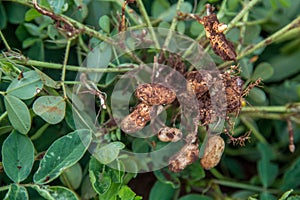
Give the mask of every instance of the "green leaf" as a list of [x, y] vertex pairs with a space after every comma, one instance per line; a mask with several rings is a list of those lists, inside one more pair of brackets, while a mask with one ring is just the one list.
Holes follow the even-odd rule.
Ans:
[[[164, 21], [165, 21], [169, 22], [173, 20], [173, 18], [177, 16], [177, 4], [173, 4], [169, 9], [165, 10], [164, 11], [164, 12], [159, 15], [161, 16], [158, 16], [158, 18]], [[180, 11], [184, 13], [190, 13], [192, 11], [192, 7], [190, 3], [186, 2], [183, 2], [180, 7]]]
[[205, 176], [205, 172], [202, 166], [201, 168], [201, 165], [198, 165], [200, 164], [196, 162], [191, 165], [188, 165], [185, 169], [185, 170], [180, 173], [182, 173], [181, 177], [185, 179], [187, 179], [193, 181], [197, 181], [204, 178]]
[[[103, 42], [100, 44], [91, 51], [88, 55], [86, 59], [86, 67], [91, 68], [106, 68], [109, 64], [111, 60], [112, 56], [112, 50], [111, 45], [105, 42]], [[102, 73], [96, 73], [92, 72], [94, 73], [88, 73], [89, 78], [91, 81], [98, 82], [100, 79], [102, 75]]]
[[15, 184], [11, 184], [9, 190], [4, 198], [4, 200], [25, 200], [29, 199], [27, 191], [25, 187]]
[[26, 39], [27, 37], [31, 37], [31, 36], [28, 32], [26, 28], [25, 28], [23, 24], [20, 24], [17, 28], [15, 32], [16, 36], [19, 41], [22, 41]]
[[32, 168], [34, 160], [34, 147], [31, 141], [28, 137], [18, 133], [17, 131], [12, 131], [11, 133], [6, 139], [3, 144], [2, 149], [2, 163], [5, 171], [8, 177], [16, 183], [18, 183], [26, 179], [30, 172]]
[[258, 163], [258, 173], [260, 177], [264, 188], [268, 188], [274, 181], [278, 174], [278, 165], [276, 165], [272, 163], [267, 160], [259, 160]]
[[251, 26], [247, 26], [246, 29], [244, 37], [244, 45], [249, 45], [254, 43], [257, 38], [258, 38], [261, 31], [261, 29], [259, 25], [255, 25]]
[[30, 129], [31, 123], [31, 118], [29, 110], [24, 102], [19, 99], [18, 98], [11, 95], [7, 95], [4, 97], [4, 101], [8, 116], [9, 119], [13, 127], [18, 131], [23, 134], [27, 134]]
[[56, 200], [79, 200], [79, 199], [75, 193], [71, 190], [67, 188], [59, 186], [51, 186], [47, 188], [47, 189], [52, 197]]
[[177, 25], [177, 31], [182, 34], [186, 33], [185, 32], [186, 27], [184, 22], [183, 21], [179, 21]]
[[27, 48], [31, 46], [40, 39], [37, 38], [35, 37], [29, 37], [25, 39], [22, 43], [22, 48]]
[[72, 130], [76, 130], [75, 122], [74, 121], [72, 109], [72, 104], [71, 106], [68, 102], [66, 108], [65, 120], [68, 125]]
[[30, 21], [38, 17], [42, 16], [43, 15], [36, 10], [37, 9], [32, 8], [28, 10], [25, 15], [25, 21]]
[[7, 25], [7, 19], [6, 12], [2, 3], [0, 1], [0, 30], [4, 29]]
[[[165, 184], [159, 181], [156, 181], [156, 182], [152, 188], [150, 192], [149, 200], [168, 200], [172, 199], [175, 191], [170, 184]], [[164, 192], [161, 192], [162, 191]]]
[[193, 21], [191, 22], [190, 31], [193, 36], [197, 36], [204, 31], [204, 30], [203, 26], [196, 21]]
[[80, 190], [81, 192], [81, 198], [84, 199], [90, 199], [94, 198], [97, 194], [93, 188], [91, 184], [89, 176], [88, 175], [84, 177]]
[[85, 129], [77, 130], [68, 134], [57, 140], [50, 146], [42, 160], [40, 162], [39, 168], [34, 175], [33, 179], [35, 183], [44, 184], [48, 183], [57, 177], [67, 168], [75, 164], [83, 155], [86, 151], [92, 139], [92, 135], [90, 131]]
[[246, 97], [250, 100], [256, 104], [264, 104], [266, 102], [267, 98], [265, 92], [261, 89], [256, 87], [254, 88], [250, 91], [248, 96]]
[[178, 189], [180, 186], [180, 181], [178, 177], [173, 173], [169, 172], [165, 171], [167, 172], [160, 171], [162, 170], [156, 170], [158, 171], [154, 171], [154, 174], [159, 181], [164, 184], [170, 186], [175, 189]]
[[56, 199], [52, 197], [48, 189], [46, 189], [48, 188], [40, 185], [35, 185], [31, 184], [30, 187], [37, 191], [39, 194], [39, 195], [48, 200], [56, 200]]
[[79, 200], [76, 194], [72, 191], [67, 188], [59, 186], [55, 186], [45, 187], [38, 185], [31, 185], [30, 187], [34, 189], [44, 198], [48, 200]]
[[156, 18], [168, 9], [170, 8], [170, 3], [166, 0], [156, 0], [150, 5], [152, 6], [151, 11], [152, 12], [151, 15]]
[[190, 194], [185, 196], [184, 196], [179, 199], [180, 200], [212, 200], [214, 199], [208, 196], [195, 194]]
[[55, 81], [46, 74], [41, 71], [38, 69], [33, 67], [36, 72], [40, 77], [41, 80], [43, 84], [49, 87], [53, 88], [58, 89], [60, 88], [60, 84], [59, 83]]
[[121, 149], [122, 149], [126, 146], [123, 143], [119, 142], [113, 142], [111, 143], [110, 143], [97, 149], [94, 154], [94, 155], [100, 162], [104, 164], [108, 164], [115, 160], [118, 156]]
[[28, 7], [20, 4], [12, 3], [11, 4], [10, 2], [6, 4], [7, 18], [10, 23], [15, 24], [20, 24], [24, 22], [25, 16], [26, 11], [27, 13]]
[[118, 196], [119, 196], [121, 200], [134, 200], [136, 196], [135, 192], [132, 191], [131, 188], [130, 189], [127, 185], [123, 185], [125, 186], [122, 186], [118, 194]]
[[261, 63], [256, 67], [254, 71], [251, 79], [255, 81], [256, 80], [260, 78], [264, 81], [272, 77], [273, 76], [274, 70], [272, 66], [270, 66], [272, 65], [266, 62], [262, 62], [264, 63]]
[[65, 4], [65, 0], [48, 0], [49, 5], [50, 5], [53, 10], [55, 14], [61, 14], [63, 12], [63, 8]]
[[43, 61], [45, 56], [44, 48], [44, 44], [42, 40], [40, 39], [41, 40], [37, 40], [36, 43], [29, 48], [28, 53], [27, 53], [29, 58], [37, 60]]
[[66, 169], [62, 175], [61, 173], [60, 179], [65, 186], [71, 185], [71, 186], [74, 190], [78, 189], [81, 183], [82, 179], [82, 171], [81, 167], [79, 163], [76, 163], [76, 164]]
[[263, 200], [276, 200], [277, 198], [273, 195], [268, 192], [265, 191], [260, 194], [260, 198], [258, 199]]
[[293, 164], [293, 165], [286, 170], [285, 170], [283, 178], [280, 189], [283, 191], [284, 191], [288, 190], [292, 188], [296, 189], [300, 184], [299, 180], [300, 174], [300, 158], [298, 158]]
[[106, 15], [102, 15], [104, 16], [100, 17], [99, 21], [99, 25], [101, 29], [107, 33], [110, 33], [110, 18]]
[[1, 126], [0, 129], [0, 136], [10, 132], [12, 131], [13, 127], [9, 125], [10, 126]]
[[40, 30], [38, 26], [32, 23], [25, 23], [23, 24], [29, 33], [33, 36], [40, 36], [41, 34]]
[[137, 138], [133, 140], [132, 143], [132, 151], [136, 153], [146, 153], [150, 151], [150, 146], [148, 142], [148, 141], [143, 138]]
[[25, 100], [29, 99], [33, 97], [37, 94], [37, 90], [40, 89], [44, 88], [43, 87], [42, 81], [41, 81], [39, 76], [36, 72], [32, 70], [33, 71], [24, 72], [23, 75], [24, 76], [22, 79], [18, 80], [17, 78], [13, 80], [7, 89], [7, 93], [14, 96], [19, 98]]
[[89, 174], [91, 183], [95, 191], [99, 194], [103, 194], [107, 192], [111, 186], [112, 182], [111, 178], [105, 174], [104, 173], [105, 171], [103, 170], [105, 166], [98, 162], [98, 160], [93, 157], [92, 157], [89, 164]]
[[300, 195], [296, 195], [294, 196], [288, 197], [287, 200], [300, 200]]
[[269, 80], [268, 78], [268, 82], [280, 81], [285, 79], [290, 76], [296, 74], [300, 72], [300, 65], [298, 65], [299, 61], [300, 53], [300, 51], [296, 51], [298, 52], [293, 52], [293, 54], [287, 55], [283, 55], [273, 56], [269, 61], [271, 65], [274, 69], [274, 73], [272, 77]]
[[275, 159], [276, 157], [275, 153], [273, 152], [271, 146], [267, 144], [262, 143], [258, 143], [257, 146], [258, 149], [261, 155], [261, 159], [264, 160], [269, 161]]
[[56, 25], [48, 25], [47, 30], [47, 34], [49, 37], [50, 38], [53, 40], [55, 40], [60, 34], [55, 26]]
[[250, 60], [245, 58], [241, 60], [240, 63], [241, 72], [241, 76], [245, 78], [245, 79], [249, 79], [251, 76], [253, 72], [253, 65], [248, 61]]
[[113, 196], [117, 195], [119, 190], [120, 190], [121, 183], [123, 182], [124, 172], [124, 167], [118, 169], [114, 169], [110, 167], [108, 167], [102, 164], [94, 157], [92, 157], [89, 164], [89, 173], [90, 179], [92, 186], [96, 192], [100, 195], [102, 199], [109, 199]]
[[107, 73], [105, 79], [105, 85], [109, 85], [114, 82], [115, 78], [116, 79], [118, 75], [117, 73]]
[[293, 189], [292, 189], [288, 191], [287, 191], [281, 196], [279, 200], [286, 200], [288, 197], [293, 191]]
[[35, 100], [35, 101], [33, 105], [33, 111], [39, 116], [47, 122], [51, 124], [56, 124], [60, 122], [64, 119], [65, 116], [66, 104], [65, 100], [60, 96], [42, 96]]

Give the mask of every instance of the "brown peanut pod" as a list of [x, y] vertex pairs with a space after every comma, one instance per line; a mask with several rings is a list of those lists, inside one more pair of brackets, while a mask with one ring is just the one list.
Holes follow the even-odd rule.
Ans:
[[226, 30], [227, 26], [224, 24], [219, 22], [218, 18], [217, 18], [216, 14], [212, 13], [212, 7], [209, 5], [207, 5], [207, 11], [208, 15], [203, 17], [202, 19], [198, 19], [198, 22], [203, 25], [206, 33], [206, 37], [209, 39], [212, 46], [213, 51], [218, 55], [225, 61], [234, 60], [235, 62], [237, 56], [234, 47], [233, 43], [231, 41], [227, 40], [223, 32]]
[[208, 170], [214, 167], [219, 163], [222, 156], [223, 152], [225, 148], [225, 143], [221, 136], [215, 135], [208, 138], [208, 140], [205, 147], [204, 154], [200, 161], [201, 164], [204, 169]]
[[153, 107], [143, 103], [139, 103], [135, 108], [134, 111], [124, 118], [121, 123], [121, 128], [124, 132], [129, 133], [133, 133], [138, 131], [142, 129], [147, 123], [147, 122], [151, 120], [151, 115], [154, 111], [155, 110]]
[[176, 95], [174, 91], [162, 85], [154, 83], [149, 83], [151, 84], [142, 84], [138, 86], [135, 92], [136, 97], [141, 101], [146, 104], [149, 105], [158, 105], [169, 104], [173, 102], [176, 98]]
[[187, 143], [187, 144], [184, 145], [179, 152], [169, 159], [169, 169], [174, 172], [179, 172], [186, 168], [186, 166], [191, 164], [197, 160], [199, 155], [198, 142], [197, 136], [193, 134], [189, 134], [186, 139]]
[[175, 142], [179, 141], [182, 137], [183, 134], [182, 134], [181, 130], [178, 129], [173, 127], [164, 127], [160, 129], [158, 133], [158, 139], [163, 142]]

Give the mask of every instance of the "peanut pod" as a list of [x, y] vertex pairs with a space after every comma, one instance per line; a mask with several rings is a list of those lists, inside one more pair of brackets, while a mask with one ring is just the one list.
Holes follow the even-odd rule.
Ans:
[[158, 133], [158, 139], [163, 142], [175, 142], [179, 141], [182, 137], [182, 133], [181, 130], [178, 129], [173, 127], [164, 127], [160, 129]]
[[204, 154], [200, 161], [201, 164], [204, 169], [208, 170], [214, 167], [219, 163], [223, 153], [225, 147], [225, 143], [222, 137], [221, 137], [217, 135], [213, 135], [215, 136], [211, 136], [208, 140], [205, 147]]
[[149, 105], [160, 105], [169, 104], [173, 102], [176, 98], [176, 95], [174, 91], [162, 85], [155, 83], [152, 83], [148, 84], [142, 84], [138, 86], [135, 92], [136, 97], [141, 101], [146, 104]]

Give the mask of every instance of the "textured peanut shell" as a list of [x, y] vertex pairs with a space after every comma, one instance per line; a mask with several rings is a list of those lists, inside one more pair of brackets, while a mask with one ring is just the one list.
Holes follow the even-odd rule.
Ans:
[[204, 169], [208, 170], [214, 167], [219, 163], [225, 147], [225, 143], [223, 139], [219, 136], [218, 135], [214, 135], [209, 138], [206, 144], [205, 151], [204, 149], [204, 154], [200, 161], [201, 164]]
[[162, 85], [154, 83], [150, 83], [152, 84], [142, 84], [137, 87], [135, 94], [138, 99], [144, 103], [148, 105], [158, 105], [169, 104], [173, 102], [176, 98], [176, 95], [174, 91]]
[[199, 153], [198, 142], [197, 136], [193, 134], [189, 134], [185, 139], [187, 143], [180, 149], [180, 151], [170, 158], [169, 163], [169, 169], [174, 172], [179, 172], [186, 168], [186, 167], [196, 161], [198, 158]]
[[173, 127], [164, 127], [160, 129], [158, 133], [158, 139], [163, 142], [175, 142], [179, 141], [182, 137], [182, 133], [181, 130], [178, 129]]
[[154, 108], [153, 107], [143, 103], [139, 103], [135, 108], [133, 112], [128, 115], [122, 120], [121, 124], [121, 128], [124, 132], [129, 133], [133, 133], [138, 131], [142, 129], [147, 123], [147, 122], [151, 120], [151, 115], [154, 110]]

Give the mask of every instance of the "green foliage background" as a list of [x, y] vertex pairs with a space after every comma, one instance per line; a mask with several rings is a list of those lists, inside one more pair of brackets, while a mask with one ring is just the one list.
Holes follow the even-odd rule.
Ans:
[[[219, 165], [209, 171], [204, 171], [198, 161], [177, 174], [166, 170], [140, 175], [121, 172], [112, 169], [91, 157], [78, 138], [83, 137], [88, 144], [91, 140], [91, 133], [86, 130], [75, 130], [72, 123], [71, 104], [67, 96], [67, 90], [75, 84], [74, 78], [82, 63], [90, 49], [106, 38], [118, 33], [118, 25], [123, 2], [118, 0], [61, 0], [55, 1], [43, 0], [39, 2], [42, 6], [67, 19], [81, 32], [72, 38], [66, 37], [66, 32], [57, 29], [54, 20], [40, 14], [34, 9], [31, 1], [21, 0], [0, 1], [0, 49], [2, 53], [0, 57], [0, 137], [2, 170], [0, 176], [0, 199], [88, 199], [144, 199], [159, 200], [178, 199], [182, 200], [237, 199], [299, 199], [300, 157], [299, 143], [300, 105], [300, 1], [284, 0], [211, 0], [198, 2], [178, 0], [139, 0], [129, 6], [135, 12], [126, 12], [127, 26], [133, 28], [150, 26], [172, 28], [202, 42], [206, 38], [202, 26], [194, 20], [176, 21], [176, 12], [178, 8], [182, 11], [200, 13], [204, 8], [206, 3], [212, 3], [215, 7], [220, 21], [229, 25], [229, 31], [225, 34], [235, 45], [242, 77], [246, 85], [260, 78], [263, 78], [263, 85], [252, 90], [247, 98], [248, 105], [243, 108], [235, 124], [235, 132], [238, 137], [251, 129], [251, 142], [242, 147], [226, 144], [225, 152]], [[109, 149], [118, 150], [126, 146], [137, 152], [142, 149], [150, 149], [150, 144], [144, 140], [129, 138], [116, 127], [108, 132], [108, 138], [112, 143]], [[112, 65], [108, 68], [106, 77], [99, 84], [99, 88], [108, 93], [113, 87], [120, 73], [128, 71], [132, 60], [120, 65], [122, 69]], [[296, 149], [294, 153], [289, 152], [289, 122], [292, 127]], [[220, 68], [231, 63], [225, 63], [208, 48], [207, 50]], [[100, 121], [104, 123], [108, 115], [107, 111], [102, 111]], [[47, 109], [39, 111], [50, 103], [57, 112]], [[28, 78], [17, 80], [21, 71]], [[152, 187], [145, 186], [143, 190], [138, 188], [146, 182]], [[38, 94], [35, 88], [46, 89]], [[61, 155], [60, 160], [54, 155]]]

